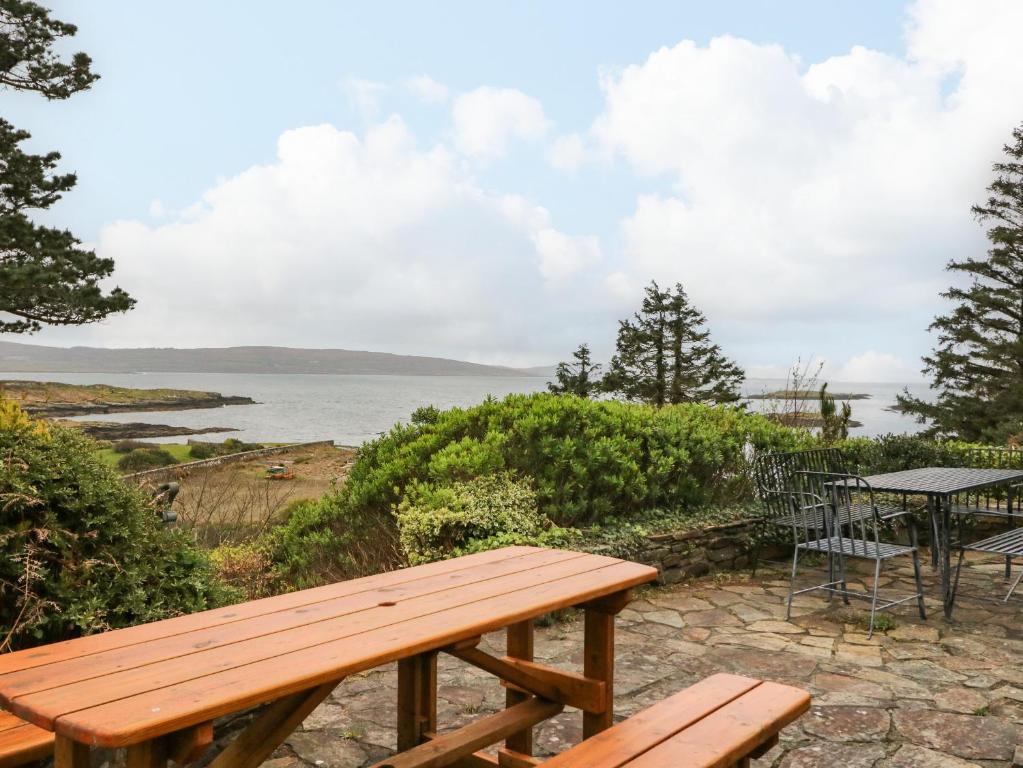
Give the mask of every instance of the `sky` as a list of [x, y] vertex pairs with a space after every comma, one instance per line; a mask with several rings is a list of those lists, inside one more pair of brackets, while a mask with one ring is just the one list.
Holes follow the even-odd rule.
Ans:
[[68, 228], [117, 265], [113, 280], [139, 300], [133, 312], [81, 328], [54, 328], [5, 340], [58, 345], [197, 347], [254, 344], [364, 349], [522, 366], [552, 364], [586, 341], [600, 360], [611, 356], [618, 321], [634, 311], [649, 280], [682, 285], [707, 317], [714, 340], [752, 376], [781, 375], [797, 358], [826, 360], [826, 375], [838, 381], [912, 381], [933, 341], [926, 327], [946, 306], [939, 294], [955, 279], [943, 270], [949, 260], [984, 255], [986, 240], [969, 207], [984, 199], [992, 164], [1023, 115], [1022, 1], [1013, 0], [722, 1], [404, 2], [222, 2], [126, 3], [113, 0], [50, 0], [56, 16], [80, 28], [64, 50], [88, 52], [101, 78], [91, 90], [59, 103], [12, 91], [0, 94], [4, 117], [33, 133], [29, 149], [63, 153], [61, 169], [78, 173], [78, 186], [37, 221]]

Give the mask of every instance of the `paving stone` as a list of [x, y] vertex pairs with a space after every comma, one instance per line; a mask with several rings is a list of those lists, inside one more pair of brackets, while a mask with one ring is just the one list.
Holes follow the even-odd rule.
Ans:
[[934, 700], [935, 706], [939, 709], [968, 714], [974, 714], [988, 705], [988, 697], [974, 690], [959, 688], [950, 688], [935, 695]]
[[891, 720], [887, 710], [876, 707], [864, 707], [844, 706], [820, 707], [814, 706], [808, 716], [801, 721], [804, 731], [827, 741], [850, 742], [878, 742], [885, 737], [889, 729]]
[[969, 759], [998, 760], [1011, 760], [1017, 743], [1019, 728], [1014, 724], [1003, 719], [989, 716], [974, 716], [923, 710], [915, 711], [897, 711], [894, 716], [895, 727], [909, 742], [945, 753]]
[[671, 627], [682, 628], [684, 625], [682, 618], [676, 611], [670, 610], [653, 610], [642, 615], [646, 621], [667, 625]]
[[749, 629], [754, 632], [768, 632], [776, 634], [802, 634], [807, 633], [805, 629], [795, 624], [782, 621], [763, 620], [756, 621], [749, 626]]
[[812, 745], [795, 749], [788, 752], [780, 763], [779, 768], [834, 768], [839, 765], [845, 768], [872, 768], [886, 753], [884, 746], [880, 744], [860, 745], [838, 745], [818, 742]]
[[982, 768], [978, 764], [949, 755], [913, 745], [903, 745], [893, 757], [878, 764], [876, 768]]
[[359, 744], [346, 738], [338, 731], [326, 731], [310, 732], [305, 731], [292, 734], [286, 742], [301, 759], [321, 768], [360, 768], [368, 757], [366, 750]]

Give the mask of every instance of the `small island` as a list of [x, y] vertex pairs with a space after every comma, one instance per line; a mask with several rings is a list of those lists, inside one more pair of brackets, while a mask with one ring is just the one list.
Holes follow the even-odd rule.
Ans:
[[[820, 400], [820, 390], [778, 390], [776, 391], [748, 395], [747, 398], [753, 400]], [[860, 400], [870, 399], [871, 395], [863, 393], [829, 393], [834, 399], [839, 401]]]

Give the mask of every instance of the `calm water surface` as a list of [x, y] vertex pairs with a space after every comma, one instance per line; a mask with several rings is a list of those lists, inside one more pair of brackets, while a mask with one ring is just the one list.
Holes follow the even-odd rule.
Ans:
[[[531, 393], [546, 389], [546, 379], [539, 377], [401, 376], [376, 375], [164, 373], [107, 374], [93, 373], [0, 373], [0, 378], [56, 381], [83, 384], [99, 383], [138, 388], [175, 388], [201, 390], [253, 397], [257, 404], [201, 410], [112, 414], [89, 418], [120, 422], [145, 422], [197, 428], [215, 426], [234, 427], [239, 431], [213, 436], [214, 440], [229, 436], [249, 441], [284, 442], [331, 439], [342, 445], [357, 445], [372, 439], [398, 422], [406, 421], [415, 408], [431, 404], [441, 408], [475, 405], [489, 395], [500, 397], [512, 393]], [[870, 435], [918, 431], [912, 419], [886, 411], [905, 384], [830, 383], [831, 391], [871, 394], [871, 399], [852, 401], [853, 418], [865, 424], [853, 434]], [[749, 395], [784, 387], [784, 380], [749, 379], [744, 388]], [[927, 393], [924, 384], [908, 385], [915, 394]], [[764, 401], [751, 401], [752, 408], [764, 408]], [[183, 438], [165, 438], [163, 442], [180, 442]]]

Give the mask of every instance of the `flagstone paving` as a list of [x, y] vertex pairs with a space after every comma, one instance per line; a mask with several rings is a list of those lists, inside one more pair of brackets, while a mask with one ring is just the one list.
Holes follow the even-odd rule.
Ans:
[[[894, 626], [866, 638], [867, 603], [854, 601], [850, 607], [812, 594], [796, 597], [792, 621], [785, 621], [784, 600], [788, 584], [783, 568], [768, 566], [756, 574], [643, 590], [619, 618], [617, 635], [616, 716], [625, 717], [712, 673], [729, 671], [805, 687], [814, 695], [813, 710], [783, 732], [780, 743], [753, 765], [759, 768], [960, 768], [975, 766], [1006, 768], [1023, 763], [1023, 657], [1023, 602], [1006, 605], [962, 596], [953, 623], [943, 620], [937, 598], [928, 598], [929, 620], [923, 623], [909, 606], [891, 614]], [[395, 746], [395, 669], [386, 668], [346, 680], [267, 764], [271, 768], [359, 768], [386, 757]], [[505, 693], [490, 676], [442, 655], [439, 676], [439, 720], [447, 729], [503, 707]], [[581, 666], [582, 630], [578, 617], [570, 616], [537, 631], [536, 658], [577, 671]], [[580, 714], [568, 711], [536, 729], [537, 754], [557, 753], [581, 738]], [[1005, 595], [1000, 565], [976, 564], [967, 569], [962, 590], [991, 597]], [[894, 566], [880, 582], [882, 590], [910, 593], [908, 564]], [[483, 639], [488, 651], [500, 653], [504, 638], [498, 633]], [[927, 568], [929, 594], [935, 595], [934, 574]]]

